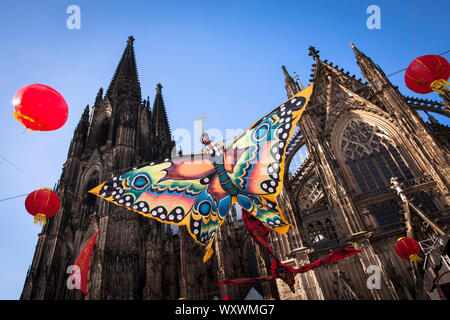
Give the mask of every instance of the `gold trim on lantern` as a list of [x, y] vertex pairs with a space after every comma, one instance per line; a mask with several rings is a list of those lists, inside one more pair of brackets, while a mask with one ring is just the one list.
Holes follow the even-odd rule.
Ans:
[[441, 78], [434, 81], [430, 84], [430, 88], [434, 91], [440, 94], [444, 94], [450, 90], [446, 87], [449, 86], [450, 86], [450, 83], [445, 80]]
[[34, 224], [42, 226], [45, 226], [46, 222], [47, 219], [45, 215], [41, 213], [39, 213], [34, 216]]
[[409, 259], [412, 261], [417, 262], [421, 262], [424, 260], [418, 256], [419, 255], [413, 254], [409, 256]]
[[[19, 121], [22, 125], [27, 126], [21, 121], [21, 117], [22, 118], [38, 125], [41, 129], [45, 129], [45, 125], [42, 124], [32, 118], [21, 113], [21, 112], [17, 110], [13, 112], [13, 116], [17, 119], [15, 120]], [[30, 130], [34, 131], [34, 129], [27, 128]]]

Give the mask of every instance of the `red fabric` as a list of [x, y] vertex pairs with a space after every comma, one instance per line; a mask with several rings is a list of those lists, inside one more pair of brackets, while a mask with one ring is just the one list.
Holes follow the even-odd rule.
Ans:
[[26, 127], [32, 130], [49, 131], [58, 129], [64, 125], [68, 117], [68, 106], [61, 94], [52, 88], [42, 84], [32, 84], [19, 89], [13, 97], [13, 104], [15, 111], [14, 115], [18, 121], [22, 123]]
[[228, 295], [226, 295], [221, 299], [224, 300], [228, 300]]
[[[87, 297], [88, 293], [87, 290], [88, 276], [88, 272], [90, 268], [90, 260], [92, 253], [93, 248], [98, 235], [98, 230], [94, 236], [90, 239], [81, 251], [75, 263], [75, 265], [79, 267], [79, 273], [80, 289]], [[73, 275], [75, 271], [73, 271], [72, 274]]]
[[48, 218], [52, 217], [59, 211], [60, 207], [60, 200], [57, 194], [51, 190], [46, 188], [42, 188], [34, 191], [28, 195], [25, 201], [25, 205], [26, 209], [30, 214], [34, 216], [38, 214], [44, 214]]
[[256, 282], [270, 280], [277, 278], [281, 278], [286, 281], [283, 277], [279, 277], [278, 274], [283, 269], [287, 270], [291, 274], [303, 273], [315, 268], [332, 263], [350, 256], [362, 251], [349, 248], [341, 248], [332, 252], [329, 256], [319, 259], [312, 263], [302, 266], [298, 268], [294, 268], [279, 262], [279, 259], [275, 257], [272, 261], [271, 271], [272, 275], [271, 276], [254, 278], [239, 278], [231, 280], [226, 280], [222, 281], [217, 285], [239, 284]]
[[275, 278], [279, 278], [283, 280], [289, 287], [292, 292], [295, 293], [295, 276], [294, 274], [287, 265], [282, 264], [277, 258], [274, 258], [272, 262], [272, 277]]
[[450, 73], [450, 65], [444, 57], [437, 55], [424, 55], [414, 60], [408, 67], [405, 73], [405, 83], [408, 88], [416, 93], [425, 94], [434, 91], [429, 87], [433, 81], [440, 79], [448, 80]]
[[268, 238], [268, 236], [270, 229], [265, 226], [257, 219], [245, 210], [242, 210], [242, 218], [248, 231], [254, 240], [255, 239], [259, 246], [267, 250], [273, 257], [270, 277], [248, 278], [240, 278], [232, 280], [225, 280], [217, 284], [219, 285], [238, 284], [272, 280], [276, 278], [280, 278], [285, 281], [294, 293], [294, 285], [295, 281], [293, 275], [299, 273], [303, 273], [324, 265], [332, 263], [358, 253], [362, 251], [349, 248], [341, 248], [334, 251], [328, 256], [317, 260], [312, 263], [296, 268], [291, 267], [280, 262], [279, 258], [274, 254], [270, 245]]
[[400, 238], [395, 246], [395, 250], [398, 256], [404, 259], [409, 260], [409, 257], [414, 254], [418, 255], [421, 251], [419, 243], [414, 239], [410, 238]]
[[299, 273], [303, 273], [309, 271], [314, 268], [315, 268], [335, 262], [361, 252], [361, 250], [357, 250], [350, 248], [340, 248], [330, 253], [330, 255], [326, 257], [317, 260], [312, 263], [302, 266], [298, 268], [293, 268], [289, 266], [279, 263], [286, 268], [292, 273], [296, 274]]
[[268, 277], [249, 278], [238, 278], [231, 280], [224, 280], [216, 284], [219, 285], [240, 284], [247, 283], [259, 282], [260, 281], [272, 280], [274, 278], [271, 276], [266, 276]]
[[260, 220], [256, 218], [246, 210], [242, 210], [242, 218], [247, 230], [251, 236], [256, 242], [259, 246], [268, 251], [271, 255], [275, 257], [269, 242], [269, 235], [270, 229], [263, 224]]

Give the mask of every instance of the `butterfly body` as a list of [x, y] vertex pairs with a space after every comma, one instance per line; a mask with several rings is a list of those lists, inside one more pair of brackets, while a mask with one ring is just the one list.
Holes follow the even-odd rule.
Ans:
[[202, 133], [201, 140], [205, 147], [203, 152], [149, 164], [115, 177], [89, 191], [107, 200], [164, 223], [186, 226], [189, 233], [196, 242], [206, 246], [205, 262], [211, 255], [213, 241], [218, 230], [224, 221], [233, 204], [237, 202], [240, 206], [269, 228], [280, 233], [286, 233], [290, 226], [279, 209], [276, 198], [282, 189], [284, 166], [284, 156], [288, 141], [292, 135], [312, 92], [312, 84], [258, 121], [227, 147], [212, 142], [206, 133]]
[[216, 173], [217, 173], [220, 184], [222, 188], [228, 195], [232, 196], [236, 196], [239, 192], [238, 188], [234, 185], [232, 181], [225, 168], [224, 155], [222, 147], [217, 144], [210, 142], [206, 147], [206, 151], [207, 157], [211, 163], [214, 167]]

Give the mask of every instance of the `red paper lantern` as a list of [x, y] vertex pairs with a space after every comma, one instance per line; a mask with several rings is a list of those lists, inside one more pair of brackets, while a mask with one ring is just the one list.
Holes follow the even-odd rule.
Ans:
[[434, 91], [442, 94], [449, 90], [444, 86], [450, 84], [446, 81], [450, 78], [450, 65], [444, 57], [437, 55], [424, 55], [414, 60], [408, 67], [405, 74], [405, 83], [408, 88], [416, 93], [425, 94]]
[[68, 106], [61, 94], [52, 88], [42, 84], [32, 84], [19, 89], [14, 96], [13, 101], [13, 105], [15, 110], [13, 114], [18, 121], [30, 130], [49, 131], [58, 129], [64, 125], [68, 117]]
[[25, 205], [26, 209], [30, 214], [34, 216], [34, 223], [36, 224], [45, 225], [47, 219], [55, 215], [59, 211], [60, 207], [60, 200], [57, 194], [48, 188], [43, 188], [34, 191], [28, 195], [25, 201]]
[[419, 262], [423, 261], [422, 260], [418, 255], [420, 253], [421, 249], [419, 244], [415, 239], [402, 237], [404, 238], [399, 238], [397, 243], [395, 247], [395, 250], [398, 256], [404, 259]]

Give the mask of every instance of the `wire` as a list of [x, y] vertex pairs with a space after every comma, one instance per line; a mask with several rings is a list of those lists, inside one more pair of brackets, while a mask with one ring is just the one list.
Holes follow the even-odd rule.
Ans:
[[[4, 156], [0, 155], [0, 157], [15, 167], [24, 174], [28, 176], [29, 178], [35, 180], [33, 181], [37, 182], [34, 178], [30, 176], [16, 165], [8, 160]], [[76, 182], [58, 184], [57, 187], [66, 187], [78, 184], [78, 181], [74, 181]], [[11, 199], [17, 198], [28, 195], [29, 193], [25, 194], [23, 194], [3, 199], [0, 199], [0, 203], [2, 201], [12, 200]], [[129, 167], [116, 170], [125, 173], [129, 170], [138, 167], [139, 165]], [[159, 161], [155, 160], [157, 161], [152, 161], [148, 163], [154, 162], [156, 163]], [[115, 171], [114, 173], [113, 171], [113, 175], [116, 175]], [[39, 183], [37, 184], [41, 185], [43, 184]]]
[[2, 159], [10, 164], [29, 178], [35, 182], [39, 185], [43, 185], [41, 183], [27, 173], [15, 164], [7, 159], [7, 158], [0, 154], [0, 156]]
[[[397, 74], [402, 72], [408, 69], [406, 68], [404, 68], [400, 70], [395, 72], [388, 75], [386, 76], [389, 77], [390, 77]], [[442, 55], [441, 56], [448, 53], [449, 51], [450, 53], [450, 50], [448, 50], [438, 55]]]
[[[20, 141], [17, 139], [21, 138], [28, 129], [29, 128], [25, 128], [25, 129], [19, 137], [15, 137], [16, 139], [16, 141], [13, 141], [13, 142], [10, 149], [5, 155], [6, 156], [8, 156], [18, 143]], [[5, 161], [3, 160], [1, 160], [0, 163], [0, 165]]]
[[9, 200], [21, 197], [26, 196], [29, 194], [27, 193], [25, 194], [23, 194], [11, 197], [10, 198], [0, 199], [0, 202], [3, 201]]

